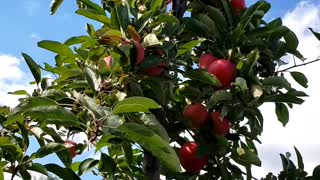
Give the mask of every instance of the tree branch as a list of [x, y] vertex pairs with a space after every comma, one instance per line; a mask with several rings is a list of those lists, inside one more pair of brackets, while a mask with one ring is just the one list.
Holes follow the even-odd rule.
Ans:
[[143, 160], [144, 168], [144, 175], [146, 179], [147, 180], [160, 180], [160, 161], [149, 152], [145, 150], [144, 151], [144, 162]]
[[274, 73], [278, 73], [282, 72], [295, 68], [309, 64], [319, 61], [320, 61], [320, 57], [319, 57], [317, 59], [307, 62], [302, 63], [304, 64], [297, 64], [299, 65], [296, 64], [290, 67], [277, 71]]

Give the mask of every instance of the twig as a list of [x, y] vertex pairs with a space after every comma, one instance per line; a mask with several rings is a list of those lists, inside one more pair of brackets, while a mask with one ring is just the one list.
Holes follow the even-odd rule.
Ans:
[[319, 61], [320, 61], [320, 57], [316, 58], [318, 59], [312, 60], [312, 61], [297, 65], [296, 63], [294, 66], [293, 66], [286, 68], [282, 70], [277, 71], [274, 73], [278, 73], [282, 72], [295, 68], [309, 64]]

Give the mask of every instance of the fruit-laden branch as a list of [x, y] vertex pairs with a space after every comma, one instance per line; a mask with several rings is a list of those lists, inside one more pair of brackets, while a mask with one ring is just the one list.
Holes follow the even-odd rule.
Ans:
[[320, 56], [316, 59], [308, 62], [304, 62], [303, 64], [296, 64], [290, 67], [277, 71], [274, 73], [279, 73], [284, 72], [291, 69], [306, 65], [319, 61], [320, 61]]

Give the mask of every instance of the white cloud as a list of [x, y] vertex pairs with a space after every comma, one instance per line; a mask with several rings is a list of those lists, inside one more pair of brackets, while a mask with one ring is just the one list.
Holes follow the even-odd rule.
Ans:
[[27, 83], [30, 81], [29, 75], [24, 73], [20, 66], [20, 62], [22, 61], [18, 59], [18, 58], [11, 55], [5, 54], [0, 54], [0, 60], [1, 64], [0, 69], [0, 106], [4, 105], [12, 107], [16, 106], [18, 103], [18, 98], [22, 97], [20, 96], [9, 95], [8, 92], [12, 92], [18, 90], [27, 90], [28, 92], [32, 92], [33, 87]]
[[[320, 85], [319, 81], [320, 73], [320, 62], [309, 65], [300, 67], [292, 70], [302, 72], [309, 78], [309, 88], [305, 91], [310, 97], [306, 98], [304, 104], [295, 106], [293, 109], [290, 109], [290, 121], [285, 128], [277, 120], [277, 118], [274, 112], [274, 105], [270, 104], [264, 105], [261, 109], [265, 118], [265, 128], [261, 140], [263, 144], [258, 146], [258, 150], [263, 163], [262, 168], [254, 168], [254, 174], [261, 176], [266, 174], [270, 171], [276, 174], [282, 170], [281, 161], [279, 153], [291, 152], [294, 160], [295, 156], [293, 146], [296, 145], [303, 155], [305, 162], [305, 169], [310, 173], [317, 164], [320, 164], [320, 158], [316, 150], [314, 149], [320, 150], [320, 141], [319, 137], [320, 133], [318, 129], [320, 126], [318, 111], [318, 107], [320, 107]], [[320, 43], [307, 28], [310, 27], [314, 28], [314, 30], [319, 31], [320, 19], [320, 5], [315, 3], [314, 1], [300, 1], [292, 11], [286, 13], [283, 18], [283, 23], [297, 34], [300, 42], [298, 49], [309, 61], [316, 59], [320, 54]], [[291, 83], [295, 87], [300, 87], [295, 83]], [[289, 65], [290, 66], [294, 65], [292, 60]], [[293, 82], [292, 78], [290, 82]]]
[[41, 39], [39, 35], [36, 33], [32, 33], [30, 36], [31, 39], [38, 41]]

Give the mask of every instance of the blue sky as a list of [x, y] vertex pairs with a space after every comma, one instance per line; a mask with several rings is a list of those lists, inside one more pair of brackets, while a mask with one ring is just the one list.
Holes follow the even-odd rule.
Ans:
[[[87, 23], [92, 23], [92, 21], [73, 13], [76, 9], [75, 0], [66, 0], [58, 11], [54, 16], [50, 16], [49, 7], [51, 0], [7, 0], [2, 2], [2, 8], [0, 12], [1, 31], [0, 36], [0, 105], [4, 104], [12, 106], [16, 104], [16, 98], [6, 95], [6, 92], [15, 90], [21, 88], [32, 89], [26, 84], [27, 80], [32, 80], [29, 72], [21, 58], [21, 52], [25, 52], [31, 56], [42, 66], [44, 61], [53, 64], [53, 54], [37, 47], [37, 42], [41, 40], [54, 40], [64, 42], [68, 37], [86, 34], [85, 27]], [[259, 147], [261, 159], [265, 163], [262, 168], [254, 169], [258, 174], [265, 174], [269, 171], [279, 172], [280, 164], [279, 152], [293, 151], [293, 145], [297, 145], [308, 162], [306, 166], [309, 170], [317, 164], [320, 164], [320, 158], [316, 152], [320, 150], [320, 142], [317, 128], [320, 127], [320, 123], [313, 117], [318, 117], [317, 111], [316, 107], [320, 107], [320, 87], [317, 82], [320, 74], [314, 69], [320, 68], [319, 63], [311, 66], [305, 67], [299, 69], [308, 75], [310, 83], [310, 88], [306, 91], [311, 95], [306, 103], [299, 107], [293, 109], [291, 116], [291, 122], [286, 129], [282, 128], [281, 124], [277, 122], [276, 118], [273, 113], [274, 108], [271, 104], [262, 107], [266, 120], [264, 135], [262, 137], [264, 144]], [[285, 24], [296, 32], [300, 39], [301, 43], [299, 47], [302, 53], [311, 60], [319, 56], [320, 45], [306, 29], [312, 27], [319, 31], [320, 23], [320, 6], [318, 0], [268, 0], [272, 4], [272, 8], [266, 19], [271, 19], [283, 16]], [[256, 1], [248, 0], [247, 5], [251, 4]], [[52, 160], [54, 158], [48, 158], [47, 162]], [[95, 0], [95, 2], [100, 2], [100, 0]], [[82, 179], [88, 179], [88, 176]]]

